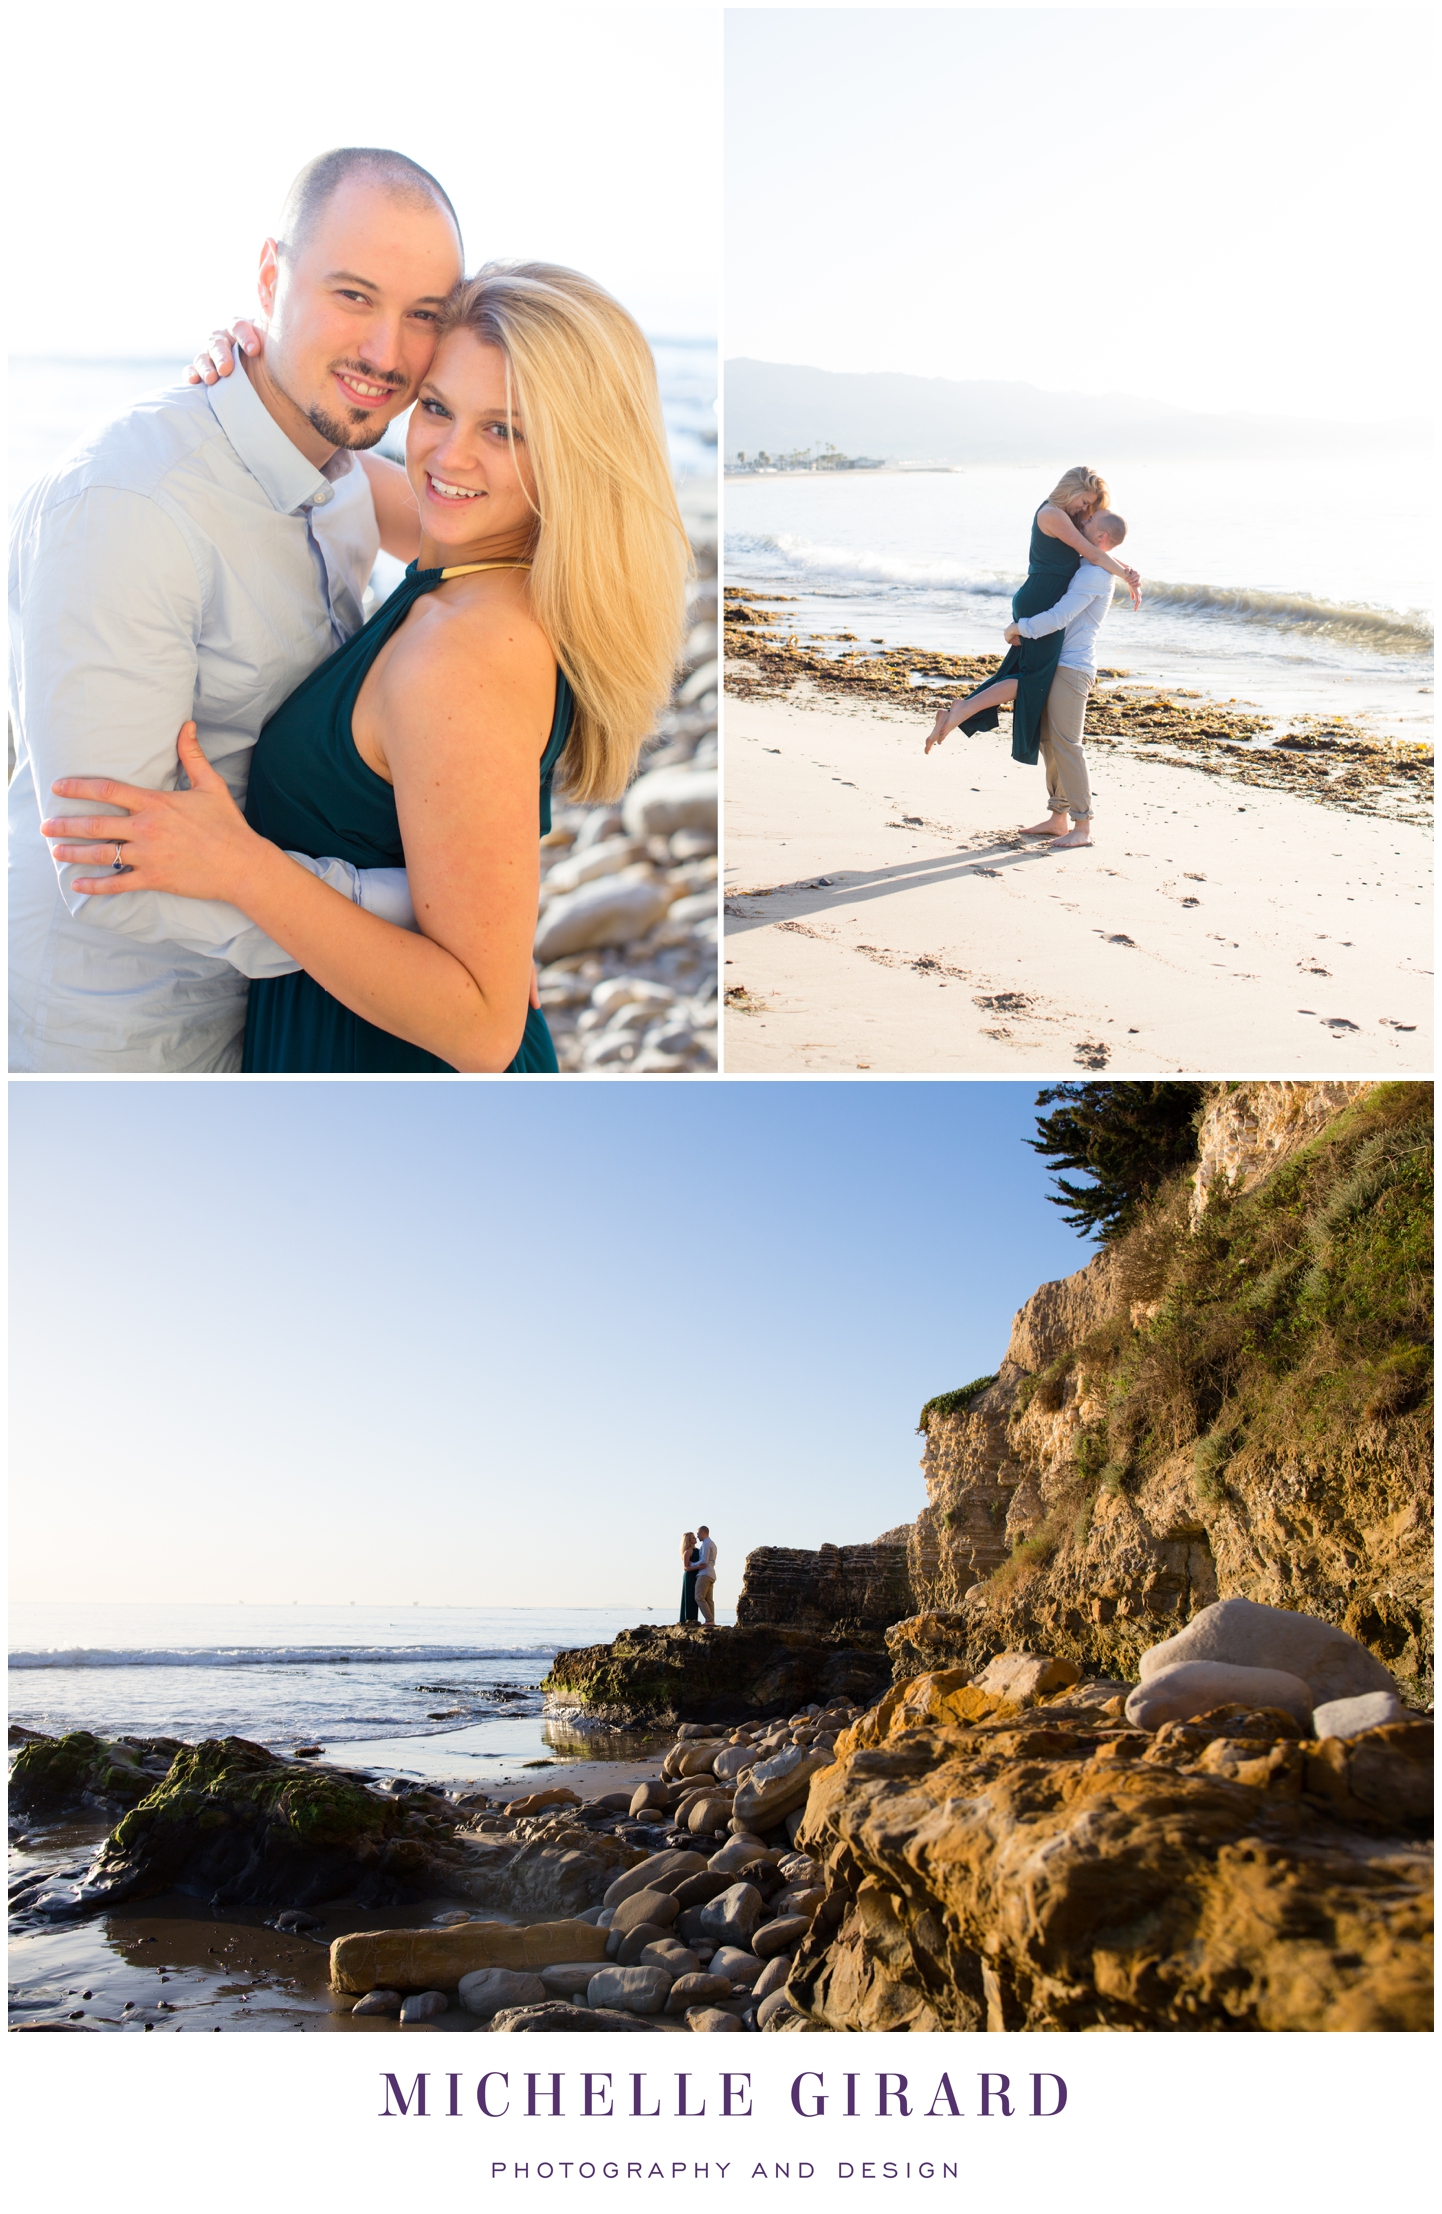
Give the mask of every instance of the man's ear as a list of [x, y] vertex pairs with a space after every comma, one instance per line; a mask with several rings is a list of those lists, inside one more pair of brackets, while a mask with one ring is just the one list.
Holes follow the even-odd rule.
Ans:
[[272, 317], [279, 278], [280, 252], [278, 241], [273, 238], [268, 238], [262, 243], [257, 284], [258, 297], [262, 311], [267, 318]]

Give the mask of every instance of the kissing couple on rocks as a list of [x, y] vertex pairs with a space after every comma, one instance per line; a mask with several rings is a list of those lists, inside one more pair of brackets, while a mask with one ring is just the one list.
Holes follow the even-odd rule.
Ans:
[[[620, 796], [669, 693], [682, 642], [689, 549], [672, 482], [653, 358], [633, 318], [589, 277], [543, 262], [491, 263], [466, 280], [458, 218], [436, 178], [390, 149], [342, 148], [318, 156], [297, 177], [259, 263], [260, 320], [218, 336], [185, 383], [142, 400], [69, 453], [21, 502], [12, 535], [11, 1068], [55, 1072], [553, 1072], [558, 1064], [535, 989], [532, 949], [553, 780], [583, 803]], [[366, 617], [367, 582], [380, 549], [407, 564], [404, 581]], [[391, 421], [410, 407], [404, 470], [374, 451]]]

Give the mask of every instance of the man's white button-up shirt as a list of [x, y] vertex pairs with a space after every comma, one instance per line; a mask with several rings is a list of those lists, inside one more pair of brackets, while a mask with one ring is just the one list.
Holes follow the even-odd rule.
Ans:
[[[207, 1071], [238, 1067], [248, 978], [288, 973], [298, 965], [232, 906], [149, 892], [106, 898], [77, 896], [70, 885], [95, 867], [56, 866], [37, 826], [47, 813], [80, 813], [79, 802], [52, 799], [51, 780], [63, 775], [102, 775], [153, 788], [180, 784], [174, 744], [182, 722], [194, 718], [204, 752], [243, 806], [251, 751], [264, 721], [310, 672], [361, 625], [365, 585], [378, 549], [378, 528], [366, 474], [344, 450], [319, 470], [283, 434], [240, 369], [212, 386], [178, 386], [145, 399], [72, 452], [23, 497], [13, 528], [10, 559], [11, 713], [18, 765], [11, 785], [11, 1067], [23, 1071]], [[365, 904], [362, 876], [337, 862], [316, 871]]]

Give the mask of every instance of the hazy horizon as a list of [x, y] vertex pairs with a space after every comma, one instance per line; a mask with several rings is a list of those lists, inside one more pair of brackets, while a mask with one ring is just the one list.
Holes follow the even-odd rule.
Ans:
[[1307, 8], [1003, 9], [737, 9], [726, 20], [727, 353], [855, 373], [892, 367], [903, 332], [909, 373], [968, 381], [1036, 377], [1059, 392], [1122, 392], [1186, 409], [1385, 423], [1430, 412], [1432, 378], [1424, 210], [1431, 125], [1426, 69], [1401, 65], [1421, 11]]

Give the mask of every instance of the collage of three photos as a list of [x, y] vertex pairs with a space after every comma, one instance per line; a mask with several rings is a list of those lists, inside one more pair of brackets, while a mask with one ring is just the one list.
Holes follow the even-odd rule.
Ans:
[[[218, 34], [159, 0], [145, 47], [107, 26], [72, 65], [79, 145], [14, 254], [33, 318], [10, 378], [11, 2029], [163, 2036], [263, 2033], [379, 2038], [383, 2115], [425, 2113], [426, 2071], [523, 2068], [434, 2036], [930, 2034], [918, 2072], [1070, 2066], [1067, 2032], [1238, 2035], [1431, 2028], [1432, 681], [1424, 306], [1417, 295], [1425, 96], [1375, 11], [1306, 8], [538, 7], [518, 51], [485, 7], [449, 65], [363, 0], [359, 73], [309, 3]], [[1390, 331], [1340, 314], [1336, 270], [1363, 242]], [[828, 2068], [827, 2048], [747, 2046], [713, 2064], [760, 2069]]]

